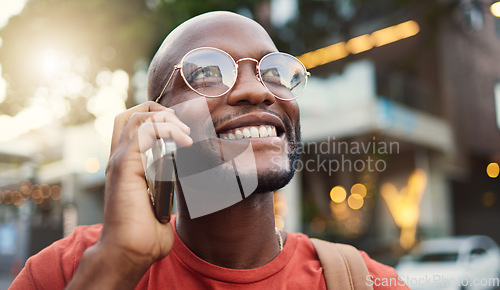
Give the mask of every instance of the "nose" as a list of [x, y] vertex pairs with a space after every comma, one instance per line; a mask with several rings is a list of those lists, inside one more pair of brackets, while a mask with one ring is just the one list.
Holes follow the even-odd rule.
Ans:
[[[238, 66], [238, 72], [236, 81], [232, 89], [228, 94], [227, 99], [228, 104], [233, 105], [251, 104], [256, 105], [262, 104], [269, 105], [273, 104], [276, 100], [274, 96], [265, 86], [261, 81], [256, 71], [256, 65], [258, 65], [257, 61], [253, 59], [244, 59], [246, 60], [251, 60], [251, 62], [245, 62]], [[238, 61], [238, 63], [243, 60], [243, 59]]]

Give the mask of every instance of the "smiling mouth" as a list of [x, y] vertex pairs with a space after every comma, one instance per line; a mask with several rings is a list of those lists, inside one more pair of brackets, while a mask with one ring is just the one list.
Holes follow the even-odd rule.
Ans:
[[276, 127], [271, 125], [261, 125], [257, 126], [249, 126], [241, 127], [229, 130], [221, 134], [219, 134], [219, 138], [231, 140], [241, 139], [256, 138], [276, 137], [278, 135]]

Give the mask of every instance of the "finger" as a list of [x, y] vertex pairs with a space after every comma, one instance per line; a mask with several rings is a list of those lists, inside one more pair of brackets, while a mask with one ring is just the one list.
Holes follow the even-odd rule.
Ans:
[[178, 118], [175, 114], [170, 111], [161, 111], [159, 112], [146, 112], [148, 113], [143, 112], [135, 113], [130, 117], [130, 121], [139, 125], [142, 125], [142, 123], [150, 122], [161, 123], [167, 122], [175, 124], [183, 130], [186, 134], [190, 135], [190, 128]]
[[123, 112], [116, 116], [114, 123], [113, 133], [112, 137], [111, 148], [111, 156], [119, 143], [123, 132], [127, 125], [129, 119], [134, 113], [145, 112], [150, 112], [169, 111], [175, 114], [173, 110], [165, 107], [155, 102], [150, 101], [138, 105], [127, 110]]
[[[168, 144], [156, 143], [164, 138], [171, 140], [181, 146], [190, 146], [193, 144], [193, 140], [178, 127], [176, 125], [169, 123], [144, 123], [137, 132], [137, 139], [138, 148], [132, 145], [128, 149], [137, 152], [138, 149], [141, 156], [144, 172], [147, 172], [149, 166], [159, 158], [162, 158], [166, 154], [171, 154], [162, 150], [166, 150], [169, 148]], [[160, 151], [154, 151], [158, 153], [149, 152], [147, 151], [155, 145], [160, 147], [156, 149], [165, 148]], [[159, 152], [163, 152], [159, 156]]]
[[[137, 132], [142, 125], [146, 124], [169, 123], [179, 128], [187, 135], [190, 133], [189, 127], [180, 121], [181, 120], [170, 111], [162, 111], [160, 112], [139, 112], [133, 113], [130, 117], [126, 127], [123, 131], [118, 145], [115, 146], [115, 149], [121, 146], [128, 146], [127, 144], [131, 142], [132, 139], [136, 137]], [[185, 144], [184, 143], [178, 144], [182, 146]], [[184, 142], [181, 139], [180, 142]]]
[[174, 124], [170, 123], [151, 123], [147, 122], [142, 124], [137, 132], [137, 142], [133, 142], [133, 146], [138, 146], [130, 148], [134, 151], [142, 153], [151, 148], [156, 140], [160, 138], [171, 138], [177, 145], [187, 147], [192, 145], [193, 141], [191, 137], [184, 132], [181, 128]]

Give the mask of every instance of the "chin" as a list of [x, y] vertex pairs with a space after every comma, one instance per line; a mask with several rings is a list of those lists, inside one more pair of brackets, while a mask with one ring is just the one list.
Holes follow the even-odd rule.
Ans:
[[272, 192], [280, 189], [287, 185], [291, 180], [295, 173], [295, 164], [299, 158], [299, 154], [295, 153], [299, 151], [295, 151], [292, 153], [288, 154], [288, 156], [280, 159], [279, 165], [276, 158], [272, 164], [272, 168], [258, 169], [258, 185], [254, 192], [255, 193], [263, 193]]
[[256, 160], [257, 164], [258, 185], [254, 192], [255, 193], [263, 193], [272, 192], [281, 189], [289, 183], [295, 174], [296, 164], [300, 157], [301, 146], [300, 139], [300, 126], [297, 127], [295, 134], [296, 138], [290, 138], [293, 136], [288, 136], [288, 140], [296, 140], [290, 144], [288, 153], [284, 156], [274, 156], [270, 158], [259, 158]]
[[283, 170], [279, 172], [275, 171], [268, 173], [258, 175], [258, 185], [254, 192], [254, 193], [258, 194], [272, 192], [280, 189], [286, 185], [290, 182], [294, 175], [294, 170]]

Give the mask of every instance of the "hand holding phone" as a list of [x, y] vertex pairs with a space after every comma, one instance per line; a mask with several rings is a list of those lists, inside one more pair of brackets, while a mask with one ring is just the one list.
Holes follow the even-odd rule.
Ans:
[[162, 139], [158, 139], [152, 147], [146, 153], [147, 164], [146, 173], [146, 180], [149, 192], [152, 200], [152, 204], [155, 215], [159, 222], [164, 223], [169, 223], [172, 211], [175, 182], [178, 179], [177, 174], [175, 161], [176, 143], [169, 138], [164, 138]]

